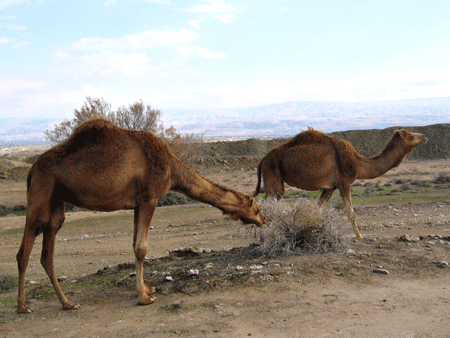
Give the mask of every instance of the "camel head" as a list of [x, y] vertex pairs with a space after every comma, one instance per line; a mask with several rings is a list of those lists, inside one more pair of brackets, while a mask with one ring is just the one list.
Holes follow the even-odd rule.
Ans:
[[259, 206], [256, 202], [251, 196], [247, 194], [243, 194], [242, 199], [241, 205], [236, 209], [232, 211], [226, 211], [222, 209], [224, 214], [228, 215], [231, 219], [235, 221], [240, 220], [244, 224], [256, 224], [258, 227], [266, 223], [266, 219]]
[[394, 134], [394, 138], [397, 142], [401, 142], [403, 147], [409, 152], [413, 150], [413, 148], [420, 144], [425, 143], [429, 140], [423, 135], [419, 133], [413, 133], [408, 131], [404, 129], [401, 130], [396, 130]]

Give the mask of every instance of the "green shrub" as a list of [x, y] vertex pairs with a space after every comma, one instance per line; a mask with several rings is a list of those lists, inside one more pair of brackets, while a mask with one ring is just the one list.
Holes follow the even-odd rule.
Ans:
[[11, 210], [16, 212], [25, 211], [27, 210], [27, 207], [24, 205], [15, 205]]

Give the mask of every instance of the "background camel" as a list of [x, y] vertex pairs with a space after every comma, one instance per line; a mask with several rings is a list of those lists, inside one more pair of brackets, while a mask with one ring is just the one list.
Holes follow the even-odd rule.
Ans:
[[379, 177], [391, 169], [399, 165], [413, 148], [428, 140], [422, 134], [412, 133], [405, 130], [397, 130], [383, 151], [379, 155], [367, 158], [357, 153], [353, 146], [348, 142], [309, 128], [308, 130], [300, 133], [288, 142], [273, 148], [268, 153], [260, 162], [257, 170], [258, 180], [254, 198], [259, 193], [261, 184], [261, 174], [263, 178], [266, 195], [278, 198], [284, 195], [285, 191], [284, 183], [302, 189], [311, 191], [323, 190], [318, 204], [323, 204], [329, 200], [335, 190], [338, 189], [345, 205], [345, 211], [351, 222], [357, 237], [362, 238], [356, 223], [351, 197], [351, 184], [357, 179], [369, 179]]
[[261, 225], [266, 222], [264, 216], [252, 197], [229, 188], [213, 183], [194, 172], [173, 155], [165, 142], [151, 133], [125, 130], [117, 127], [106, 119], [92, 119], [77, 127], [67, 140], [42, 154], [30, 170], [27, 180], [27, 197], [28, 205], [25, 228], [21, 245], [17, 255], [19, 274], [18, 301], [18, 312], [32, 312], [26, 304], [24, 287], [25, 281], [25, 273], [32, 248], [37, 236], [43, 232], [43, 240], [41, 262], [51, 281], [64, 309], [75, 309], [80, 306], [71, 302], [65, 297], [57, 280], [54, 264], [55, 235], [63, 225], [65, 212], [65, 202], [90, 210], [111, 211], [122, 209], [134, 209], [134, 228], [133, 245], [136, 261], [138, 303], [144, 305], [154, 302], [155, 288], [145, 286], [143, 276], [143, 262], [146, 252], [149, 227], [157, 202], [170, 190], [180, 192], [196, 200], [210, 204], [218, 208], [234, 220]]

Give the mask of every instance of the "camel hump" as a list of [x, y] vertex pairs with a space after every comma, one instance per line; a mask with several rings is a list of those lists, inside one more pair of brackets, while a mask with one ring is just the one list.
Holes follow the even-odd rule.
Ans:
[[85, 147], [100, 143], [110, 134], [114, 132], [114, 130], [119, 130], [119, 128], [106, 118], [100, 117], [98, 118], [93, 118], [88, 120], [75, 128], [69, 138], [60, 144], [61, 147], [67, 155], [78, 150]]
[[288, 142], [287, 143], [287, 147], [293, 147], [299, 145], [318, 144], [328, 142], [330, 141], [332, 137], [323, 132], [319, 131], [316, 130], [311, 127], [308, 127], [308, 130], [302, 132], [298, 134]]

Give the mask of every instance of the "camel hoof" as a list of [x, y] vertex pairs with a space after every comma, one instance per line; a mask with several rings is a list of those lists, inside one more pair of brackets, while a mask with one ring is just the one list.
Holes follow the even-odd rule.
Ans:
[[68, 303], [69, 304], [64, 304], [63, 306], [63, 310], [76, 310], [80, 308], [80, 304]]
[[154, 303], [156, 299], [155, 297], [145, 297], [144, 300], [142, 300], [138, 301], [138, 305], [148, 305]]
[[148, 296], [150, 296], [156, 293], [156, 288], [152, 287], [146, 287], [145, 292]]
[[31, 313], [32, 311], [32, 309], [30, 307], [26, 306], [22, 307], [18, 307], [17, 312], [18, 313]]

